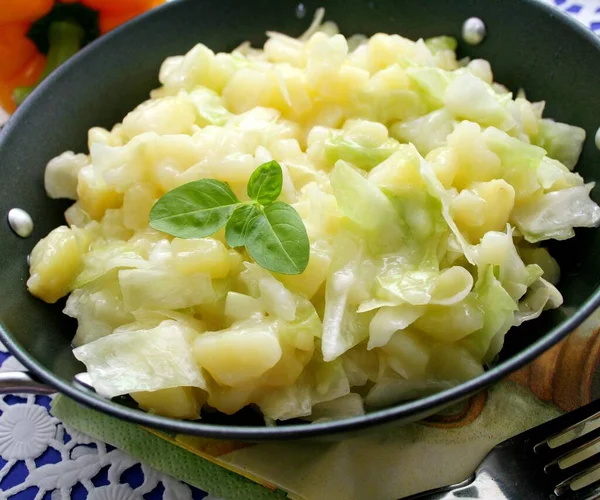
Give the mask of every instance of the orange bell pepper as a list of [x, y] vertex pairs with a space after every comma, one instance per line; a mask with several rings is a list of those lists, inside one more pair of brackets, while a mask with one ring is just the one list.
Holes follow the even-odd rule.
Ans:
[[91, 7], [94, 4], [103, 5], [102, 10], [99, 11], [99, 25], [100, 33], [104, 34], [109, 31], [130, 20], [142, 13], [160, 4], [164, 3], [165, 0], [130, 0], [126, 1], [112, 0], [82, 0], [82, 3]]
[[[58, 66], [78, 51], [80, 47], [98, 32], [102, 34], [165, 1], [166, 0], [59, 0], [1, 0], [0, 15], [0, 107], [11, 113], [16, 107], [31, 91], [34, 87]], [[69, 16], [65, 20], [54, 16], [61, 5], [78, 3], [98, 13], [98, 24], [86, 37], [84, 29], [77, 24], [77, 16]], [[40, 53], [35, 42], [28, 37], [31, 27], [41, 20], [47, 20], [44, 36], [47, 36], [48, 50], [46, 55]], [[65, 9], [71, 9], [68, 5], [62, 5]]]
[[3, 0], [1, 9], [0, 10], [0, 24], [3, 24], [17, 22], [25, 22], [30, 23], [40, 18], [49, 12], [54, 4], [54, 0]]
[[5, 80], [0, 79], [0, 105], [7, 113], [13, 113], [16, 108], [16, 104], [13, 98], [13, 94], [16, 88], [30, 86], [34, 85], [38, 80], [43, 71], [46, 64], [46, 59], [41, 53], [36, 53], [23, 69], [17, 73], [17, 75], [9, 79]]

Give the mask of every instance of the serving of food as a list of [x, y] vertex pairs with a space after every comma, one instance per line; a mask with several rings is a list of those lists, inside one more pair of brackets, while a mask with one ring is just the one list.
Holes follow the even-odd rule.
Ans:
[[349, 417], [449, 388], [483, 373], [495, 360], [512, 328], [562, 304], [559, 267], [543, 244], [575, 237], [574, 228], [600, 225], [600, 207], [589, 198], [593, 186], [574, 171], [585, 137], [585, 130], [543, 117], [544, 102], [529, 102], [523, 90], [514, 95], [494, 80], [491, 65], [483, 59], [457, 59], [455, 39], [445, 36], [413, 41], [394, 34], [344, 37], [320, 10], [309, 30], [298, 38], [271, 31], [262, 50], [245, 43], [230, 53], [216, 53], [200, 43], [184, 55], [169, 57], [160, 68], [160, 88], [110, 130], [94, 127], [88, 133], [89, 154], [68, 151], [50, 161], [44, 174], [47, 195], [76, 201], [65, 213], [66, 223], [38, 242], [30, 257], [30, 293], [51, 304], [68, 295], [64, 313], [78, 321], [73, 354], [85, 364], [96, 392], [109, 398], [128, 394], [146, 411], [182, 419], [198, 419], [204, 407], [231, 414], [251, 404], [260, 410], [268, 423], [296, 418], [318, 421]]

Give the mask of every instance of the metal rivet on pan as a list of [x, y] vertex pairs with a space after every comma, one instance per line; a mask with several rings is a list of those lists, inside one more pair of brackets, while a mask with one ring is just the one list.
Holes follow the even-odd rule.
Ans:
[[26, 258], [27, 264], [29, 266], [31, 266], [31, 256], [29, 253]]
[[600, 128], [597, 129], [595, 136], [595, 143], [597, 148], [600, 149]]
[[468, 44], [472, 45], [476, 45], [482, 42], [486, 35], [486, 27], [484, 22], [479, 18], [475, 17], [471, 17], [464, 22], [462, 28], [462, 37]]
[[306, 15], [306, 8], [304, 4], [303, 3], [299, 3], [296, 8], [296, 17], [300, 19], [304, 18]]
[[33, 221], [30, 215], [25, 211], [21, 209], [17, 208], [12, 208], [8, 213], [8, 222], [12, 230], [19, 236], [23, 238], [27, 238], [32, 234], [33, 230]]

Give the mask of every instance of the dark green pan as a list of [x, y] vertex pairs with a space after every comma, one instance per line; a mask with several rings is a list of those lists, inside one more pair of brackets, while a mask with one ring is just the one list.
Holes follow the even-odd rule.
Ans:
[[[470, 46], [460, 41], [460, 56], [483, 57], [491, 61], [496, 79], [514, 90], [524, 86], [531, 100], [547, 99], [546, 116], [585, 128], [588, 138], [577, 170], [588, 180], [600, 181], [600, 153], [594, 145], [594, 136], [600, 124], [600, 40], [578, 23], [536, 0], [337, 0], [303, 1], [307, 15], [301, 20], [296, 15], [297, 2], [285, 0], [180, 0], [158, 9], [91, 44], [46, 80], [7, 123], [0, 138], [0, 338], [36, 379], [99, 411], [148, 426], [218, 438], [255, 440], [296, 438], [314, 436], [342, 436], [347, 432], [386, 423], [414, 421], [466, 397], [524, 365], [564, 337], [600, 305], [600, 230], [579, 230], [576, 238], [550, 248], [564, 270], [560, 288], [566, 304], [525, 327], [510, 332], [500, 363], [480, 377], [429, 397], [404, 403], [357, 418], [318, 424], [295, 423], [272, 428], [263, 427], [246, 414], [230, 417], [221, 416], [200, 422], [185, 422], [146, 414], [121, 402], [107, 401], [73, 383], [73, 376], [84, 368], [72, 356], [70, 344], [76, 324], [61, 314], [62, 303], [52, 307], [30, 296], [24, 287], [28, 274], [26, 258], [36, 241], [63, 222], [64, 203], [48, 200], [43, 189], [43, 170], [48, 160], [65, 150], [85, 151], [88, 128], [98, 125], [108, 127], [119, 121], [156, 86], [159, 65], [167, 56], [183, 53], [200, 41], [217, 51], [229, 51], [245, 39], [261, 45], [267, 29], [298, 35], [305, 30], [316, 7], [326, 6], [328, 19], [336, 21], [344, 34], [387, 32], [415, 38], [446, 34], [461, 40], [461, 26], [468, 17], [477, 16], [486, 22], [488, 34], [482, 45]], [[36, 225], [31, 238], [19, 239], [8, 227], [5, 214], [15, 206], [30, 212]], [[593, 195], [599, 201], [598, 188]]]

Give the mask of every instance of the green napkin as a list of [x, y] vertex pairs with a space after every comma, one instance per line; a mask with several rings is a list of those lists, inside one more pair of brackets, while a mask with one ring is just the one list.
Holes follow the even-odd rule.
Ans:
[[[54, 415], [70, 426], [95, 438], [113, 445], [152, 467], [227, 500], [244, 500], [285, 498], [284, 490], [293, 498], [311, 500], [372, 498], [378, 500], [399, 498], [425, 489], [461, 481], [468, 477], [488, 451], [497, 443], [559, 414], [557, 409], [540, 401], [528, 390], [511, 382], [505, 382], [474, 398], [459, 409], [460, 425], [456, 425], [453, 418], [440, 420], [441, 425], [408, 424], [389, 427], [366, 434], [358, 433], [340, 442], [288, 442], [247, 444], [185, 436], [156, 435], [152, 432], [86, 408], [62, 396], [55, 398], [52, 410]], [[274, 492], [241, 476], [250, 474], [258, 483], [276, 485]], [[220, 465], [202, 458], [198, 454], [217, 461]]]
[[120, 420], [82, 406], [67, 397], [59, 395], [54, 398], [52, 405], [52, 414], [71, 427], [100, 441], [109, 443], [157, 470], [175, 477], [212, 494], [228, 500], [270, 500], [286, 498], [286, 494], [280, 490], [272, 491], [231, 471], [198, 456], [157, 436], [134, 424]]

